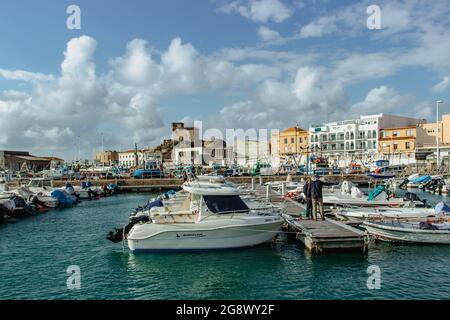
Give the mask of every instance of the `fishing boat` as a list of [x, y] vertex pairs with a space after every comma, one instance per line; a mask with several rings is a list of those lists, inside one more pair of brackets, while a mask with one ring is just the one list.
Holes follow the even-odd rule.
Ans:
[[240, 176], [244, 176], [249, 174], [245, 172], [244, 168], [238, 165], [232, 165], [224, 171], [224, 176], [229, 177]]
[[108, 234], [107, 239], [116, 242], [127, 240], [130, 250], [135, 252], [144, 251], [155, 252], [178, 251], [198, 251], [221, 250], [251, 247], [268, 242], [277, 234], [283, 222], [280, 212], [275, 212], [272, 207], [262, 208], [258, 210], [250, 209], [241, 197], [237, 188], [217, 178], [205, 177], [199, 177], [183, 183], [182, 190], [169, 200], [160, 199], [159, 205], [154, 205], [148, 210], [134, 216], [129, 224], [124, 229], [116, 229]]
[[256, 162], [251, 171], [251, 176], [260, 176], [258, 175], [265, 176], [269, 176], [274, 174], [274, 170], [270, 163], [263, 163], [259, 161]]
[[395, 220], [390, 221], [376, 222], [371, 222], [365, 221], [363, 224], [368, 233], [376, 239], [387, 241], [410, 243], [437, 244], [450, 244], [450, 222], [439, 222], [435, 223], [430, 221], [424, 222], [411, 222]]

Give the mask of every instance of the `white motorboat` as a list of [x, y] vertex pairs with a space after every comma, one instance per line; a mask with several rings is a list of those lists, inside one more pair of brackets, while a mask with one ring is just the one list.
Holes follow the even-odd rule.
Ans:
[[80, 199], [92, 199], [97, 197], [103, 194], [104, 192], [101, 187], [97, 187], [93, 186], [85, 188], [81, 186], [73, 186], [76, 196]]
[[338, 216], [343, 217], [349, 219], [355, 219], [359, 220], [372, 219], [378, 218], [381, 219], [385, 218], [400, 219], [414, 219], [425, 218], [429, 216], [433, 216], [437, 214], [435, 209], [429, 208], [378, 208], [344, 208], [334, 213]]
[[392, 220], [394, 221], [382, 222], [371, 222], [365, 221], [364, 226], [369, 234], [376, 239], [387, 241], [413, 243], [442, 244], [450, 244], [450, 222], [444, 222], [433, 223], [429, 222], [407, 222]]
[[25, 199], [30, 202], [35, 195], [38, 199], [38, 200], [44, 203], [48, 207], [53, 208], [58, 207], [59, 203], [58, 199], [51, 196], [53, 189], [53, 180], [44, 178], [32, 178], [27, 186], [23, 186], [15, 190], [11, 190], [16, 194], [19, 195]]
[[397, 198], [387, 195], [384, 187], [380, 186], [376, 189], [368, 196], [363, 194], [355, 185], [348, 181], [344, 181], [340, 190], [332, 188], [323, 190], [323, 204], [331, 206], [340, 206], [349, 207], [353, 206], [360, 207], [401, 207], [411, 203], [415, 206], [424, 206], [423, 202], [419, 200], [412, 200], [401, 198]]
[[32, 192], [28, 186], [23, 186], [16, 190], [15, 189], [15, 193], [19, 195], [23, 198], [29, 203], [34, 203], [34, 197], [36, 197], [38, 201], [44, 205], [49, 208], [54, 208], [58, 207], [59, 203], [58, 199], [54, 198], [46, 193], [40, 192]]
[[256, 209], [250, 209], [240, 196], [238, 189], [217, 177], [199, 177], [182, 185], [183, 191], [178, 192], [175, 196], [167, 200], [162, 200], [159, 206], [155, 206], [136, 215], [130, 224], [123, 229], [110, 233], [107, 238], [115, 243], [122, 240], [121, 235], [125, 235], [129, 248], [134, 252], [145, 251], [155, 252], [162, 251], [199, 251], [220, 250], [250, 247], [268, 242], [277, 234], [283, 222], [280, 213], [272, 207], [263, 207]]

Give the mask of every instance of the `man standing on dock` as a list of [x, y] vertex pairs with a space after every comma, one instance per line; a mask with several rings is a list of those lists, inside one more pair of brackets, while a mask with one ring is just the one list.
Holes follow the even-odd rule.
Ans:
[[327, 183], [320, 180], [318, 175], [314, 175], [312, 179], [311, 187], [311, 191], [313, 210], [313, 218], [317, 221], [318, 219], [317, 214], [319, 210], [322, 220], [325, 220], [323, 204], [323, 198], [322, 189], [324, 185], [331, 185], [334, 183]]
[[308, 218], [308, 219], [312, 217], [312, 207], [311, 188], [311, 179], [309, 176], [306, 180], [306, 181], [303, 188], [303, 192], [305, 196], [306, 200], [306, 218]]

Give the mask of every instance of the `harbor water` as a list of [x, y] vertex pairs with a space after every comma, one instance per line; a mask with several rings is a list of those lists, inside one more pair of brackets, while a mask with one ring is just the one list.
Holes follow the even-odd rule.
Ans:
[[[371, 244], [368, 254], [339, 254], [311, 255], [298, 244], [284, 241], [255, 248], [228, 252], [187, 254], [133, 254], [120, 244], [114, 244], [105, 239], [107, 232], [126, 223], [131, 210], [148, 199], [151, 194], [125, 194], [94, 201], [85, 201], [72, 208], [64, 210], [52, 210], [44, 214], [20, 220], [16, 223], [0, 226], [0, 299], [234, 299], [450, 299], [450, 246], [428, 245], [404, 245], [381, 243]], [[69, 266], [79, 266], [81, 274], [80, 289], [69, 289], [67, 283]], [[373, 265], [380, 267], [380, 289], [369, 289], [367, 285], [369, 275], [366, 270]], [[449, 202], [450, 198], [418, 192], [419, 196], [434, 204], [443, 199]]]

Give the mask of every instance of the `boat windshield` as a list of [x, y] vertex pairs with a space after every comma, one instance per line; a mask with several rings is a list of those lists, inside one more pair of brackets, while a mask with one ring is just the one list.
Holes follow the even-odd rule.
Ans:
[[249, 208], [238, 195], [224, 196], [207, 196], [203, 196], [205, 202], [208, 209], [214, 213], [223, 213], [244, 212], [248, 212]]
[[37, 180], [31, 180], [29, 183], [29, 187], [42, 187], [42, 183], [41, 182], [43, 181]]

